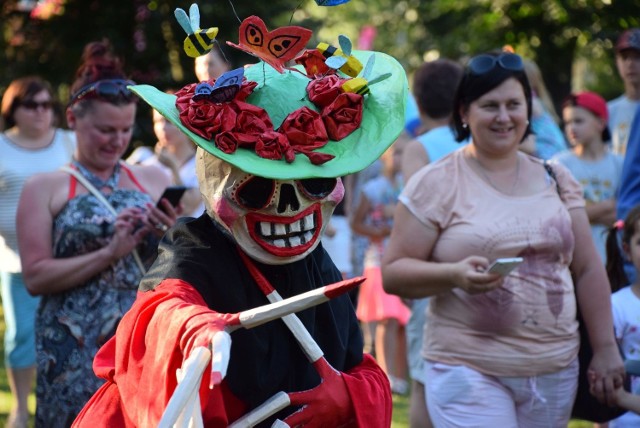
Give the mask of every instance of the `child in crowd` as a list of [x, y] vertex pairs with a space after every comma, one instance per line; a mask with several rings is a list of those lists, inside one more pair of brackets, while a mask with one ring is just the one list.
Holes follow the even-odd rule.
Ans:
[[562, 112], [565, 125], [565, 133], [573, 149], [558, 154], [552, 158], [567, 167], [575, 178], [583, 187], [587, 213], [591, 226], [592, 236], [597, 249], [603, 261], [605, 260], [605, 242], [607, 229], [616, 219], [616, 198], [621, 182], [621, 177], [623, 158], [611, 152], [607, 143], [611, 139], [607, 125], [608, 114], [605, 100], [597, 94], [592, 92], [582, 92], [570, 95], [564, 103]]
[[[628, 214], [624, 221], [619, 221], [611, 228], [607, 240], [607, 272], [614, 293], [612, 297], [612, 308], [615, 334], [622, 352], [628, 372], [634, 372], [629, 367], [640, 362], [640, 279], [629, 285], [623, 266], [624, 262], [618, 241], [618, 233], [621, 232], [621, 244], [623, 255], [630, 259], [636, 270], [640, 272], [640, 205], [636, 205]], [[631, 404], [636, 400], [640, 405], [640, 377], [631, 373], [631, 393], [627, 392], [620, 388], [616, 397], [618, 405], [636, 412], [640, 406]], [[610, 422], [609, 428], [632, 427], [640, 427], [640, 415], [629, 412]]]
[[361, 287], [358, 299], [357, 312], [358, 319], [368, 328], [370, 323], [376, 323], [374, 345], [376, 359], [389, 378], [392, 392], [405, 395], [408, 391], [408, 384], [406, 380], [406, 342], [403, 329], [410, 316], [410, 310], [398, 296], [388, 294], [383, 290], [380, 263], [387, 239], [391, 232], [393, 213], [402, 185], [402, 178], [400, 172], [400, 163], [403, 149], [409, 138], [400, 138], [381, 156], [382, 173], [364, 184], [359, 203], [351, 221], [353, 231], [369, 238], [370, 243], [366, 253], [364, 275], [367, 279]]

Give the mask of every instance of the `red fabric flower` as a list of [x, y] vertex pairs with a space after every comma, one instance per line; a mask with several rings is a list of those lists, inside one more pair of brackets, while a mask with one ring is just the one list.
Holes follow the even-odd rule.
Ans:
[[294, 111], [287, 116], [280, 126], [279, 131], [286, 136], [293, 149], [297, 152], [307, 152], [324, 146], [328, 141], [328, 136], [322, 119], [319, 113], [305, 106]]
[[253, 81], [247, 81], [246, 78], [243, 81], [241, 86], [239, 90], [234, 99], [238, 101], [244, 102], [248, 96], [252, 93], [254, 89], [258, 84], [257, 82]]
[[317, 152], [305, 152], [304, 154], [308, 157], [311, 163], [315, 165], [320, 165], [334, 158], [335, 156], [330, 154]]
[[244, 102], [233, 102], [231, 105], [237, 113], [237, 117], [234, 130], [240, 133], [251, 134], [260, 134], [273, 129], [273, 125], [267, 113], [263, 108]]
[[343, 93], [342, 85], [346, 79], [342, 79], [336, 75], [329, 75], [321, 78], [312, 80], [307, 87], [307, 91], [310, 101], [320, 108], [326, 107], [334, 101], [339, 95]]
[[187, 85], [175, 92], [176, 98], [177, 96], [175, 105], [179, 113], [181, 113], [187, 109], [191, 101], [192, 96], [195, 92], [195, 89], [198, 83], [194, 83]]
[[216, 135], [215, 139], [215, 143], [216, 147], [225, 153], [230, 154], [234, 153], [238, 147], [238, 143], [235, 137], [232, 133], [228, 132], [223, 132]]
[[218, 104], [214, 104], [206, 100], [202, 100], [193, 101], [192, 99], [187, 109], [180, 113], [180, 118], [183, 124], [189, 129], [206, 140], [212, 140], [214, 134], [218, 132], [220, 124], [215, 122], [215, 117], [222, 109], [223, 105]]
[[269, 159], [280, 160], [284, 156], [286, 161], [290, 163], [295, 159], [295, 154], [286, 137], [281, 133], [274, 131], [269, 131], [259, 136], [255, 147], [255, 151], [258, 156]]
[[295, 59], [295, 63], [303, 65], [308, 76], [310, 77], [327, 74], [328, 73], [335, 73], [335, 70], [332, 69], [325, 64], [326, 59], [318, 49], [308, 49]]
[[329, 105], [322, 110], [322, 118], [326, 128], [329, 138], [334, 141], [339, 141], [347, 136], [360, 126], [362, 120], [363, 104], [363, 96], [358, 94], [350, 93], [342, 93]]
[[[226, 153], [232, 153], [239, 147], [253, 149], [260, 138], [260, 134], [249, 134], [240, 132], [226, 131], [216, 135], [215, 142], [218, 148]], [[229, 152], [228, 150], [232, 148], [233, 150]]]

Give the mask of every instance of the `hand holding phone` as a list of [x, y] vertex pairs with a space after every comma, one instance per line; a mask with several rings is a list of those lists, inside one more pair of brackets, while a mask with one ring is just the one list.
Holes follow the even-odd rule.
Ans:
[[186, 190], [186, 186], [170, 186], [165, 189], [162, 195], [158, 201], [156, 207], [164, 211], [164, 208], [160, 201], [165, 198], [170, 202], [173, 207], [177, 207], [179, 204], [182, 197]]
[[488, 267], [487, 272], [490, 273], [496, 273], [504, 276], [508, 275], [511, 271], [521, 264], [525, 260], [521, 257], [516, 257], [512, 258], [498, 258]]

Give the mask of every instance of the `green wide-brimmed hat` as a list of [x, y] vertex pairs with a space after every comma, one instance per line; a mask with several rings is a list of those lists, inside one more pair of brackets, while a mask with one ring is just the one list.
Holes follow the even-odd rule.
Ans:
[[[325, 146], [314, 151], [334, 155], [333, 159], [319, 165], [313, 164], [305, 154], [297, 154], [292, 162], [262, 158], [253, 151], [241, 147], [232, 153], [226, 153], [219, 149], [213, 140], [207, 140], [188, 129], [181, 121], [175, 95], [165, 93], [149, 85], [137, 85], [129, 88], [177, 127], [202, 149], [250, 174], [273, 179], [298, 179], [342, 176], [360, 171], [375, 161], [396, 139], [405, 127], [404, 115], [408, 86], [405, 70], [394, 58], [383, 53], [367, 51], [356, 51], [352, 54], [364, 64], [375, 54], [375, 61], [367, 79], [372, 80], [381, 75], [390, 73], [390, 77], [369, 86], [369, 93], [364, 95], [361, 125], [354, 131], [339, 141], [330, 140]], [[305, 106], [315, 111], [320, 111], [309, 99], [306, 88], [310, 81], [301, 65], [297, 70], [287, 70], [281, 74], [263, 61], [246, 68], [245, 73], [246, 80], [257, 82], [257, 86], [245, 102], [265, 109], [276, 130], [290, 113]]]

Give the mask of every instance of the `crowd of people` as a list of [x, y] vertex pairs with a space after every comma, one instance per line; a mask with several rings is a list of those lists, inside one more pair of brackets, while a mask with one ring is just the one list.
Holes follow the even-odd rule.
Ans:
[[[289, 272], [279, 258], [255, 257], [270, 280], [297, 275], [321, 283], [359, 276], [367, 279], [350, 298], [354, 313], [345, 312], [345, 299], [331, 306], [350, 327], [357, 326], [365, 339], [335, 331], [334, 341], [345, 340], [347, 350], [331, 345], [328, 368], [342, 374], [355, 409], [335, 408], [345, 421], [362, 420], [363, 398], [354, 398], [355, 378], [365, 371], [376, 379], [369, 392], [385, 388], [374, 363], [360, 353], [371, 353], [394, 394], [410, 395], [409, 419], [411, 428], [475, 426], [568, 426], [579, 383], [579, 311], [594, 354], [588, 369], [590, 391], [600, 402], [632, 410], [609, 423], [609, 427], [631, 427], [640, 424], [640, 374], [631, 364], [640, 356], [637, 315], [640, 310], [640, 92], [640, 28], [624, 31], [615, 45], [617, 70], [624, 84], [624, 94], [607, 103], [597, 92], [573, 92], [563, 102], [558, 116], [537, 64], [510, 51], [481, 52], [462, 64], [447, 58], [426, 62], [415, 73], [411, 86], [417, 117], [406, 117], [406, 129], [375, 163], [362, 171], [332, 179], [344, 185], [344, 197], [331, 222], [323, 226], [322, 244], [303, 255], [318, 265], [312, 273], [305, 272], [299, 258]], [[137, 321], [146, 308], [134, 306], [140, 285], [164, 293], [163, 278], [179, 278], [200, 283], [184, 266], [194, 263], [183, 237], [236, 254], [223, 237], [239, 233], [228, 222], [228, 197], [227, 177], [252, 183], [221, 160], [197, 151], [192, 138], [154, 109], [155, 146], [137, 149], [126, 161], [138, 102], [121, 62], [107, 41], [88, 43], [71, 87], [71, 97], [63, 112], [48, 81], [36, 76], [14, 80], [2, 96], [3, 131], [0, 135], [0, 280], [5, 323], [5, 364], [13, 401], [7, 427], [26, 427], [29, 418], [27, 400], [36, 376], [36, 426], [69, 427], [101, 385], [110, 385], [111, 378], [94, 374], [95, 367], [112, 368], [104, 355], [94, 367], [95, 354], [111, 339], [131, 306]], [[232, 68], [218, 47], [198, 58], [194, 66], [198, 81], [212, 81]], [[219, 269], [231, 269], [241, 283], [257, 268], [249, 262], [223, 257], [214, 264]], [[524, 262], [506, 275], [486, 271], [493, 259], [522, 256]], [[177, 184], [188, 188], [177, 207], [160, 198], [164, 189]], [[304, 379], [277, 378], [309, 389], [316, 378], [307, 372]], [[247, 388], [234, 383], [234, 397], [254, 405]], [[336, 321], [323, 311], [322, 318], [304, 323], [315, 326]], [[229, 176], [208, 176], [196, 168], [207, 168]], [[326, 271], [327, 252], [339, 270]], [[203, 305], [219, 310], [206, 292]], [[238, 367], [232, 367], [231, 383], [241, 378]], [[241, 346], [263, 346], [253, 336]], [[188, 297], [187, 304], [201, 304], [199, 298]], [[91, 421], [91, 406], [81, 417]], [[274, 328], [269, 335], [284, 334]]]

